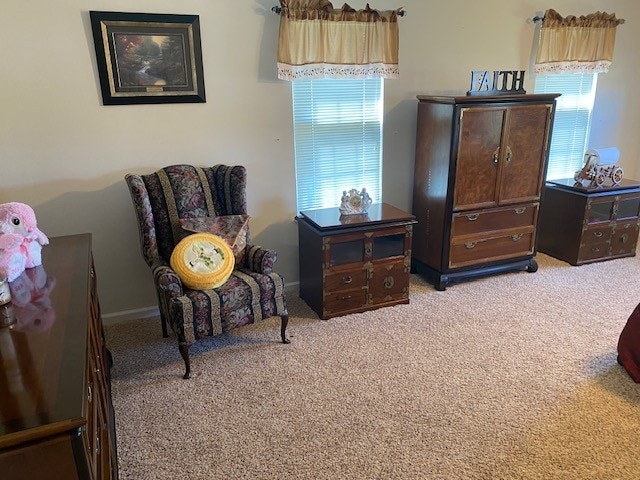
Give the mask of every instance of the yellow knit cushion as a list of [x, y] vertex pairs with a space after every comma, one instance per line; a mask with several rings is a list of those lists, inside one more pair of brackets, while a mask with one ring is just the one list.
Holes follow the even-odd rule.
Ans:
[[181, 280], [188, 288], [201, 290], [215, 288], [226, 282], [234, 269], [235, 261], [232, 249], [221, 237], [208, 233], [195, 233], [184, 238], [175, 247], [170, 259], [170, 264]]

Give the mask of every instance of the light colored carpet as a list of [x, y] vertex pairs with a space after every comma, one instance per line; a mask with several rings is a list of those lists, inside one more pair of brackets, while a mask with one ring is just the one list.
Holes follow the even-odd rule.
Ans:
[[174, 338], [162, 338], [158, 319], [146, 319], [106, 326], [107, 342], [114, 356], [113, 389], [121, 479], [452, 479], [637, 480], [640, 476], [640, 388], [616, 362], [616, 343], [626, 320], [640, 300], [640, 261], [638, 257], [574, 267], [540, 253], [538, 273], [516, 272], [455, 285], [440, 293], [418, 276], [412, 276], [410, 304], [322, 321], [295, 295], [289, 295], [291, 345], [278, 344], [279, 319], [274, 318], [192, 346], [193, 378], [182, 381], [183, 365]]

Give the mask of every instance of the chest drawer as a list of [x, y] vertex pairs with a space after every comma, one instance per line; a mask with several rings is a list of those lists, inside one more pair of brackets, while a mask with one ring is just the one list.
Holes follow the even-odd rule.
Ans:
[[367, 271], [361, 268], [357, 268], [328, 274], [325, 276], [324, 289], [326, 293], [331, 292], [342, 291], [348, 289], [361, 288], [366, 286], [366, 275]]
[[515, 207], [506, 207], [477, 211], [459, 213], [453, 214], [451, 236], [453, 238], [460, 236], [471, 235], [487, 232], [502, 230], [506, 228], [510, 229], [534, 226], [537, 220], [538, 210], [538, 203], [534, 203]]
[[532, 230], [528, 229], [517, 233], [496, 236], [468, 238], [462, 241], [451, 241], [449, 260], [449, 267], [454, 268], [481, 263], [505, 259], [533, 253], [534, 247], [534, 235]]

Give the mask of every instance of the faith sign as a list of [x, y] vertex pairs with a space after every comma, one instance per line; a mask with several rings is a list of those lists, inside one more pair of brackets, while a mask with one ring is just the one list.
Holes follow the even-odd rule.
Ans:
[[468, 96], [479, 95], [498, 95], [521, 94], [525, 94], [526, 92], [523, 87], [524, 84], [525, 70], [519, 71], [472, 71], [471, 83], [471, 87], [467, 94]]

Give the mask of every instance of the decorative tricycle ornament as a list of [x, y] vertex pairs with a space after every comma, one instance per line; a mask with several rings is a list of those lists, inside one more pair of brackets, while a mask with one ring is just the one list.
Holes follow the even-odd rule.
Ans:
[[366, 214], [373, 201], [364, 187], [359, 193], [357, 189], [350, 189], [347, 193], [346, 189], [343, 193], [339, 210], [342, 215], [347, 215]]
[[614, 147], [610, 148], [601, 150], [595, 149], [589, 149], [585, 154], [584, 166], [575, 172], [574, 181], [581, 183], [584, 181], [589, 181], [591, 186], [602, 186], [609, 177], [615, 186], [623, 180], [623, 169], [616, 164], [619, 157], [619, 151]]

